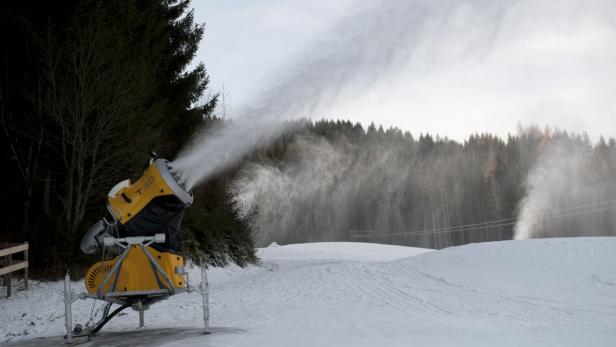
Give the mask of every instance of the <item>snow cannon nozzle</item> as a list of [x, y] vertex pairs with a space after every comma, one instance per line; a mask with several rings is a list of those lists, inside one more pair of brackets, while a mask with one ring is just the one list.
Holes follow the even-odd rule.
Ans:
[[186, 185], [186, 180], [182, 178], [181, 173], [180, 171], [174, 169], [172, 165], [173, 163], [168, 162], [167, 164], [170, 173], [176, 181], [185, 191], [189, 191], [189, 190]]

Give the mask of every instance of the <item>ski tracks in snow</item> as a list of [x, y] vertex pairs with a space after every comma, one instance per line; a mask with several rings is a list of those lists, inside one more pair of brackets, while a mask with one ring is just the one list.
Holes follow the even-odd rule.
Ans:
[[[578, 238], [484, 243], [453, 248], [392, 260], [390, 246], [362, 244], [316, 244], [283, 246], [263, 250], [262, 264], [241, 269], [236, 266], [209, 270], [210, 282], [211, 326], [218, 330], [207, 336], [193, 336], [181, 341], [161, 340], [162, 345], [308, 346], [371, 345], [406, 346], [410, 340], [427, 345], [455, 345], [459, 343], [482, 346], [505, 345], [593, 345], [612, 346], [616, 329], [616, 256], [616, 238]], [[56, 335], [62, 332], [61, 282], [33, 285], [31, 292], [18, 292], [12, 300], [0, 301], [0, 306], [11, 319], [0, 317], [0, 337], [2, 342], [25, 340], [29, 337]], [[146, 315], [146, 324], [153, 329], [166, 328], [165, 332], [180, 337], [187, 328], [192, 331], [202, 323], [201, 300], [199, 295], [180, 295], [152, 306]], [[134, 311], [128, 311], [126, 315], [113, 320], [106, 329], [112, 342], [114, 333], [120, 341], [126, 330], [133, 331], [138, 317]], [[82, 303], [75, 306], [75, 322], [84, 322], [92, 306]], [[191, 279], [199, 278], [198, 268], [191, 270]], [[75, 289], [84, 284], [75, 282]], [[404, 253], [398, 246], [397, 254]]]
[[[615, 307], [599, 305], [587, 306], [583, 301], [559, 299], [557, 294], [554, 299], [536, 298], [518, 289], [508, 291], [509, 283], [501, 283], [498, 290], [487, 289], [482, 282], [473, 285], [458, 283], [444, 275], [422, 268], [421, 256], [389, 262], [360, 262], [337, 260], [304, 260], [266, 263], [267, 271], [243, 283], [252, 290], [265, 296], [257, 295], [246, 304], [257, 306], [264, 305], [276, 312], [288, 312], [290, 307], [297, 309], [307, 318], [312, 315], [319, 316], [335, 310], [350, 310], [360, 312], [379, 310], [436, 321], [451, 320], [480, 319], [489, 324], [498, 324], [530, 326], [552, 325], [556, 324], [561, 327], [584, 327], [606, 331], [616, 329], [614, 322]], [[219, 288], [233, 296], [231, 288]]]

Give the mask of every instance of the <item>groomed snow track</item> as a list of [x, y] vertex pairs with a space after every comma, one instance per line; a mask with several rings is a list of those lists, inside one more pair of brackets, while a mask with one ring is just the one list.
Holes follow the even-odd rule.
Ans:
[[[243, 269], [234, 267], [211, 271], [212, 335], [198, 335], [200, 304], [197, 297], [181, 296], [154, 306], [146, 313], [147, 331], [133, 331], [137, 322], [136, 313], [131, 312], [111, 322], [105, 333], [84, 344], [95, 346], [120, 344], [131, 345], [141, 344], [167, 346], [358, 346], [410, 346], [468, 346], [572, 345], [613, 346], [616, 341], [616, 238], [602, 237], [497, 242], [469, 245], [431, 252], [419, 249], [393, 246], [346, 243], [324, 243], [271, 247], [260, 250], [263, 264]], [[2, 312], [16, 319], [1, 317], [0, 338], [11, 345], [61, 344], [61, 338], [43, 336], [58, 335], [63, 330], [60, 283], [39, 284], [31, 293], [20, 293], [14, 298], [0, 301]], [[85, 319], [90, 313], [91, 305], [77, 312], [75, 319]], [[43, 291], [52, 295], [45, 299]]]

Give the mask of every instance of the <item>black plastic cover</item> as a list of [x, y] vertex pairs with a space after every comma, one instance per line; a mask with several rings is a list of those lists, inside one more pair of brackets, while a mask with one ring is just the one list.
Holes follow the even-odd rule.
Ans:
[[182, 243], [180, 230], [184, 214], [185, 206], [176, 196], [161, 196], [155, 198], [136, 215], [125, 224], [119, 226], [119, 237], [144, 236], [152, 236], [159, 233], [164, 233], [166, 237], [165, 243], [159, 244], [155, 243], [151, 245], [155, 250], [166, 252], [181, 253], [182, 249]]

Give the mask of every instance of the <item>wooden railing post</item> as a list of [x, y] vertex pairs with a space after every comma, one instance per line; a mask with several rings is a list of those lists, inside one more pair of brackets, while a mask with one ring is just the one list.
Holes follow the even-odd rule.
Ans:
[[[24, 286], [25, 290], [28, 290], [28, 268], [27, 266], [24, 270]], [[29, 246], [28, 242], [25, 242], [27, 248], [26, 249], [24, 252], [24, 261], [28, 262], [29, 261], [28, 256], [29, 250], [28, 252]]]
[[[12, 277], [12, 273], [7, 273], [5, 276], [5, 282], [7, 286], [7, 298], [11, 296], [11, 288], [12, 284], [11, 281]], [[12, 265], [12, 255], [8, 255], [7, 257], [8, 265], [7, 263], [8, 266]]]

